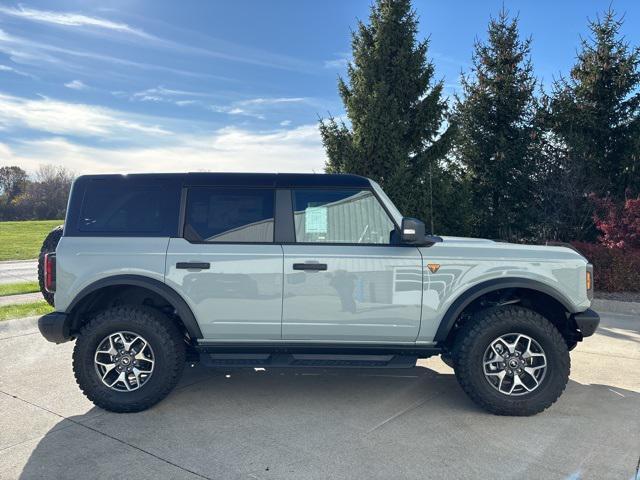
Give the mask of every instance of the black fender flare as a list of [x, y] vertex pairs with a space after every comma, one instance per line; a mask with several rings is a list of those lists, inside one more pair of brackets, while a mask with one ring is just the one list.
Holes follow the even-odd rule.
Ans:
[[449, 307], [443, 317], [437, 330], [434, 342], [442, 342], [446, 340], [457, 319], [467, 306], [480, 297], [493, 291], [514, 288], [522, 288], [540, 292], [553, 298], [557, 301], [570, 313], [576, 313], [577, 311], [567, 297], [556, 289], [542, 282], [530, 279], [522, 278], [500, 278], [486, 281], [469, 288], [462, 293], [458, 297]]
[[124, 274], [126, 275], [115, 275], [101, 279], [89, 285], [80, 291], [66, 309], [66, 314], [71, 314], [76, 306], [89, 295], [98, 290], [106, 287], [115, 286], [133, 286], [145, 288], [161, 296], [174, 307], [178, 315], [181, 319], [188, 332], [190, 337], [195, 339], [203, 337], [200, 327], [191, 309], [184, 299], [172, 288], [166, 284], [156, 279], [140, 275]]

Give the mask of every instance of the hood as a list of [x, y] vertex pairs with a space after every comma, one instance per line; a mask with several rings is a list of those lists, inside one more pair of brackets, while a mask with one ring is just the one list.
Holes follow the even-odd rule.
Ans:
[[587, 262], [586, 258], [569, 244], [563, 245], [538, 245], [518, 244], [479, 238], [447, 236], [442, 236], [442, 242], [439, 242], [428, 248], [435, 248], [454, 255], [501, 258], [508, 257], [519, 257], [523, 259], [554, 260], [573, 260], [580, 259]]

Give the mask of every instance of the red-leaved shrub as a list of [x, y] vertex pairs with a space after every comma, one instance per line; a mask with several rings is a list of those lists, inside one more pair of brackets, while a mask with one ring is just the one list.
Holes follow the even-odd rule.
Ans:
[[573, 242], [573, 244], [594, 266], [594, 285], [596, 290], [611, 292], [619, 292], [623, 291], [632, 292], [640, 291], [640, 249], [632, 249], [610, 248], [602, 244], [594, 244], [579, 242]]
[[590, 197], [595, 207], [594, 219], [594, 223], [596, 227], [601, 233], [598, 239], [602, 244], [610, 248], [629, 249], [640, 249], [640, 197], [628, 199], [618, 205], [610, 197], [600, 198], [592, 194]]

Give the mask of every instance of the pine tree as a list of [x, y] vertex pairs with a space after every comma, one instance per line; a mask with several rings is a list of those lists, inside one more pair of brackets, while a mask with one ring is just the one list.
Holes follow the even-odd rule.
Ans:
[[466, 169], [469, 178], [474, 216], [473, 221], [474, 233], [492, 238], [519, 240], [537, 235], [533, 228], [538, 217], [536, 180], [540, 167], [540, 126], [538, 120], [538, 103], [535, 96], [536, 82], [530, 57], [531, 39], [520, 40], [517, 18], [510, 19], [504, 8], [497, 17], [489, 21], [487, 42], [476, 41], [471, 74], [461, 76], [462, 95], [457, 97], [454, 116], [458, 131], [454, 149], [456, 158]]
[[441, 164], [449, 148], [450, 133], [446, 127], [447, 103], [442, 96], [443, 82], [434, 80], [434, 65], [427, 58], [428, 40], [417, 42], [418, 20], [409, 0], [377, 0], [371, 9], [368, 25], [360, 21], [352, 37], [353, 60], [348, 68], [348, 82], [339, 77], [338, 88], [349, 122], [338, 121], [333, 117], [320, 122], [320, 131], [328, 157], [326, 171], [330, 173], [346, 172], [367, 176], [378, 182], [404, 214], [418, 216], [429, 223], [433, 223], [430, 213], [432, 206], [431, 199], [442, 199], [435, 190], [442, 183], [449, 185]]
[[633, 195], [640, 192], [640, 49], [629, 47], [620, 32], [624, 20], [609, 9], [603, 16], [589, 23], [591, 38], [582, 40], [576, 63], [572, 69], [569, 78], [562, 78], [555, 82], [552, 94], [550, 115], [552, 131], [564, 145], [566, 155], [573, 169], [579, 169], [585, 172], [584, 194], [594, 192], [600, 195], [612, 195], [614, 199], [622, 200], [629, 189]]

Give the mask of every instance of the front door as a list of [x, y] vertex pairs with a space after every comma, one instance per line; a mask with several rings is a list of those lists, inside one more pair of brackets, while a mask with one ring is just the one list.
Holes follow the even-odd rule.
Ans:
[[282, 335], [285, 340], [359, 343], [364, 342], [412, 342], [416, 340], [420, 326], [422, 291], [422, 258], [418, 249], [410, 246], [392, 245], [390, 241], [395, 225], [374, 194], [370, 190], [330, 189], [293, 189], [294, 216], [296, 243], [283, 245], [284, 257], [284, 289]]
[[270, 188], [191, 187], [188, 191], [183, 238], [171, 238], [167, 252], [165, 276], [166, 283], [182, 294], [196, 316], [205, 340], [234, 341], [281, 340], [283, 264], [282, 246], [274, 244], [274, 191]]

